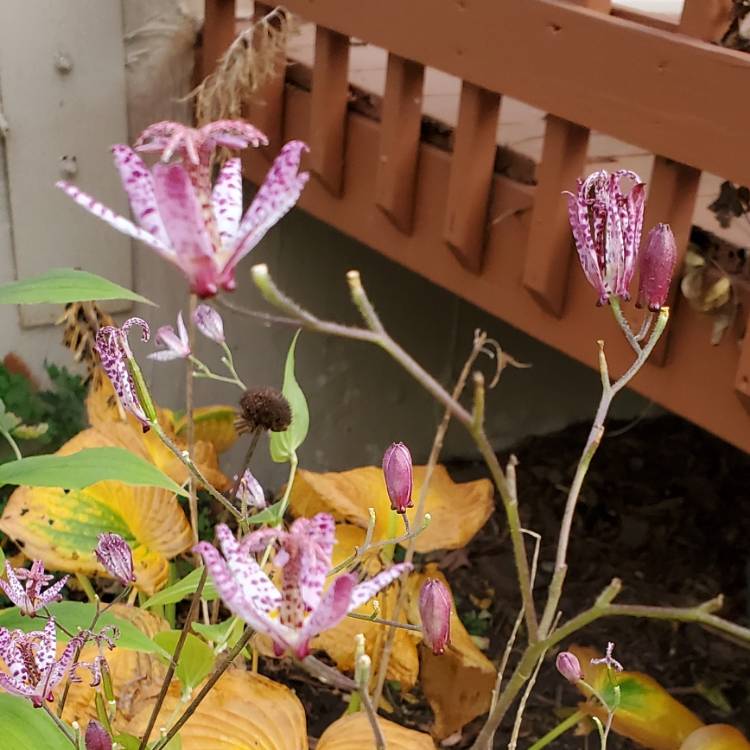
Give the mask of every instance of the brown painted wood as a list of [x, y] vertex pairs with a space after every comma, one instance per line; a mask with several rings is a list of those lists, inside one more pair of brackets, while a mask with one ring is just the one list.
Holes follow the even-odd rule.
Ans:
[[388, 59], [385, 92], [382, 103], [379, 158], [376, 187], [376, 203], [390, 218], [398, 228], [407, 234], [411, 232], [415, 197], [415, 189], [420, 139], [424, 69], [422, 65], [391, 54]]
[[581, 176], [585, 167], [589, 137], [589, 130], [549, 114], [546, 121], [542, 159], [537, 170], [538, 181], [523, 274], [523, 285], [547, 311], [558, 317], [562, 316], [571, 260], [576, 256], [568, 217], [567, 201], [562, 194], [564, 190], [575, 191], [577, 178]]
[[497, 144], [496, 139], [500, 100], [500, 95], [464, 81], [460, 96], [458, 120], [453, 139], [453, 149], [444, 227], [444, 239], [464, 267], [476, 273], [481, 270], [487, 227], [487, 213], [490, 200]]
[[559, 0], [473, 0], [468, 3], [438, 3], [433, 0], [383, 0], [353, 3], [349, 0], [288, 0], [285, 7], [326, 27], [362, 39], [424, 65], [438, 68], [487, 89], [517, 98], [557, 116], [609, 134], [628, 143], [747, 185], [750, 180], [750, 151], [747, 147], [748, 100], [735, 92], [750, 90], [750, 55], [587, 10]]
[[236, 0], [205, 0], [205, 14], [204, 18], [201, 63], [201, 78], [205, 78], [215, 69], [218, 61], [231, 44], [235, 37]]
[[710, 42], [719, 42], [728, 29], [733, 18], [734, 0], [685, 0], [683, 11], [680, 23], [680, 31], [690, 36]]
[[[284, 94], [286, 63], [286, 54], [281, 50], [277, 64], [278, 74], [261, 86], [254, 94], [246, 106], [246, 118], [262, 131], [268, 137], [269, 145], [262, 150], [269, 160], [274, 159], [282, 144], [284, 108]], [[274, 9], [274, 6], [256, 2], [254, 8], [253, 21], [260, 20]]]
[[[678, 255], [676, 269], [682, 267], [688, 244], [701, 172], [689, 166], [670, 161], [658, 155], [655, 159], [648, 190], [641, 251], [645, 245], [649, 230], [658, 223], [666, 223], [670, 225], [675, 236]], [[666, 362], [672, 327], [663, 334], [649, 360], [651, 366], [663, 366]], [[678, 287], [679, 270], [676, 271], [667, 302], [673, 310], [679, 300]]]
[[[310, 181], [301, 196], [301, 208], [345, 233], [536, 338], [595, 368], [597, 339], [605, 339], [612, 376], [618, 376], [632, 361], [632, 354], [607, 310], [595, 307], [595, 294], [581, 273], [571, 273], [564, 320], [556, 319], [537, 304], [521, 284], [531, 214], [522, 208], [531, 204], [535, 189], [495, 174], [489, 213], [492, 217], [513, 214], [507, 219], [490, 225], [483, 274], [476, 275], [463, 268], [442, 240], [451, 154], [426, 144], [421, 145], [412, 236], [405, 236], [375, 204], [375, 185], [380, 139], [379, 122], [350, 112], [346, 144], [347, 188], [343, 198], [336, 198], [316, 180]], [[737, 344], [729, 335], [715, 348], [710, 343], [712, 321], [683, 304], [677, 308], [670, 324], [672, 336], [668, 366], [645, 368], [633, 381], [633, 389], [750, 452], [750, 416], [738, 404], [734, 385], [739, 356]], [[286, 88], [285, 138], [307, 139], [311, 94], [290, 85]], [[264, 177], [268, 164], [254, 149], [247, 153], [246, 174], [256, 183]], [[429, 327], [430, 310], [417, 307], [415, 311]]]
[[349, 88], [348, 79], [349, 37], [319, 26], [316, 30], [315, 53], [312, 80], [312, 103], [310, 116], [309, 161], [311, 170], [333, 195], [339, 196], [342, 192], [348, 94]]
[[569, 3], [600, 12], [607, 13], [611, 12], [611, 0], [567, 0]]

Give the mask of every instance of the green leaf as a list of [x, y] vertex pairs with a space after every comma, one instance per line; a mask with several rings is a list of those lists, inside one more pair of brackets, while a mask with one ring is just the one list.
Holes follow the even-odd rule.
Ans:
[[272, 460], [281, 463], [289, 461], [296, 452], [297, 448], [303, 443], [307, 435], [309, 427], [309, 412], [306, 398], [295, 377], [295, 350], [300, 331], [297, 331], [291, 344], [288, 353], [285, 366], [282, 392], [290, 404], [292, 415], [292, 421], [289, 427], [283, 432], [272, 432], [270, 438], [270, 449]]
[[5, 554], [2, 548], [0, 546], [0, 577], [4, 576], [5, 570], [5, 565], [6, 559]]
[[283, 500], [282, 499], [254, 515], [246, 519], [248, 524], [267, 524], [273, 526], [278, 525], [282, 519], [281, 512], [283, 504]]
[[186, 497], [186, 491], [152, 464], [128, 450], [118, 447], [85, 448], [71, 455], [39, 455], [8, 462], [0, 466], [0, 485], [9, 484], [39, 487], [60, 487], [66, 489], [81, 489], [101, 481], [117, 481], [131, 485], [141, 485], [159, 487]]
[[192, 629], [205, 639], [215, 644], [224, 644], [230, 647], [235, 644], [243, 630], [242, 622], [236, 617], [231, 617], [222, 622], [208, 625], [198, 622], [193, 622]]
[[[181, 580], [174, 584], [163, 589], [148, 599], [142, 606], [147, 609], [156, 606], [174, 603], [182, 600], [190, 596], [196, 591], [202, 572], [202, 568], [196, 568]], [[215, 587], [211, 581], [207, 579], [203, 592], [202, 598], [208, 601], [215, 600], [218, 596]]]
[[0, 693], [0, 725], [2, 733], [2, 747], [17, 750], [69, 750], [72, 746], [47, 713], [40, 709], [35, 709], [28, 700], [5, 693]]
[[65, 303], [81, 301], [90, 301], [120, 299], [132, 300], [155, 306], [153, 302], [130, 290], [95, 274], [70, 268], [63, 268], [52, 270], [35, 277], [0, 285], [0, 304]]
[[[184, 691], [189, 694], [199, 684], [205, 679], [212, 670], [214, 665], [214, 653], [210, 646], [193, 634], [188, 634], [177, 665], [176, 674], [182, 685]], [[171, 630], [158, 633], [154, 636], [154, 641], [173, 657], [181, 633], [179, 630]]]
[[[102, 612], [94, 629], [99, 632], [104, 626], [115, 627], [120, 635], [116, 640], [117, 647], [129, 650], [157, 654], [164, 657], [169, 657], [165, 650], [131, 623], [108, 612]], [[58, 624], [57, 637], [59, 642], [67, 642], [70, 638], [62, 629], [74, 634], [80, 629], [89, 629], [96, 613], [95, 605], [87, 603], [68, 601], [62, 601], [48, 606], [47, 608]], [[43, 622], [38, 618], [32, 618], [22, 615], [16, 606], [0, 612], [0, 626], [10, 630], [17, 629], [28, 632], [42, 629]]]
[[114, 740], [125, 750], [139, 750], [140, 746], [140, 739], [130, 734], [119, 734], [114, 737]]

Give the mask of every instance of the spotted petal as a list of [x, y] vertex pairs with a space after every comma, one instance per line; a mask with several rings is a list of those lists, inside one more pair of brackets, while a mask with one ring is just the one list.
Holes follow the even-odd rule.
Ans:
[[355, 610], [370, 600], [381, 590], [397, 579], [404, 572], [411, 571], [413, 567], [411, 563], [401, 563], [392, 566], [386, 570], [367, 580], [357, 585], [353, 590], [349, 607], [349, 611]]
[[314, 636], [339, 624], [352, 609], [351, 602], [353, 592], [355, 588], [356, 578], [355, 574], [344, 574], [335, 579], [319, 603], [319, 605], [306, 621], [299, 635], [301, 643], [306, 645]]
[[223, 247], [231, 247], [237, 234], [242, 213], [242, 188], [241, 163], [239, 158], [231, 158], [224, 163], [218, 175], [212, 194], [212, 207], [220, 238]]

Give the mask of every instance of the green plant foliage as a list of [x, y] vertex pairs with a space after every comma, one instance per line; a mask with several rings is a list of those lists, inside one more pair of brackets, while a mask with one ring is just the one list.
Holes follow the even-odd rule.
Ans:
[[153, 305], [154, 303], [132, 291], [95, 274], [71, 268], [54, 269], [35, 277], [0, 285], [0, 304], [68, 303], [70, 302], [121, 299], [131, 300]]
[[[184, 691], [188, 694], [207, 677], [212, 670], [214, 663], [214, 652], [204, 641], [192, 634], [188, 634], [186, 639], [177, 664], [176, 673]], [[171, 659], [174, 653], [181, 634], [180, 630], [171, 630], [158, 633], [154, 636], [154, 641], [168, 653]]]
[[289, 349], [285, 365], [282, 392], [290, 404], [292, 415], [292, 421], [290, 425], [285, 431], [270, 433], [270, 450], [272, 459], [276, 462], [283, 463], [291, 460], [297, 449], [304, 441], [307, 435], [309, 427], [309, 412], [306, 398], [295, 377], [295, 350], [300, 331], [295, 334]]
[[17, 750], [70, 750], [71, 744], [52, 720], [44, 711], [34, 708], [28, 700], [5, 693], [0, 693], [0, 727], [2, 727], [2, 747]]
[[[157, 606], [178, 602], [190, 596], [196, 591], [202, 572], [202, 568], [196, 568], [181, 580], [174, 584], [163, 589], [148, 599], [142, 606], [147, 609]], [[207, 601], [214, 601], [217, 597], [217, 592], [211, 581], [207, 579], [203, 592], [203, 598]]]
[[159, 487], [178, 494], [186, 493], [181, 487], [152, 464], [126, 449], [110, 446], [111, 447], [89, 448], [67, 455], [52, 455], [34, 456], [0, 465], [0, 485], [9, 484], [36, 487], [61, 487], [65, 489], [82, 489], [101, 481], [117, 481], [130, 485]]
[[[146, 653], [154, 653], [164, 657], [169, 656], [165, 650], [131, 623], [108, 612], [102, 612], [94, 629], [98, 631], [105, 627], [116, 628], [119, 633], [116, 643], [118, 648]], [[90, 627], [97, 610], [93, 604], [70, 601], [62, 601], [48, 606], [47, 608], [58, 624], [57, 637], [59, 642], [67, 642], [69, 638], [64, 631], [75, 634], [79, 629], [86, 629]], [[16, 606], [0, 612], [0, 626], [10, 630], [17, 629], [27, 632], [40, 630], [43, 622], [38, 619], [22, 615]]]

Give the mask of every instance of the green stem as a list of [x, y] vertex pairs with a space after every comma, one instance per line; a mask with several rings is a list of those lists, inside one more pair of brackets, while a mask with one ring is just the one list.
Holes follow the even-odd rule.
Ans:
[[91, 603], [97, 603], [99, 597], [97, 595], [88, 577], [81, 573], [76, 572], [75, 576], [77, 581]]
[[528, 748], [528, 750], [541, 750], [570, 729], [574, 727], [588, 715], [584, 712], [579, 710], [571, 715], [561, 722], [553, 729]]
[[[298, 459], [296, 453], [293, 453], [289, 461], [290, 468], [285, 490], [282, 498], [278, 516], [280, 520], [276, 525], [278, 526], [283, 522], [283, 518], [285, 514], [289, 504], [292, 486], [295, 478], [298, 464]], [[260, 563], [261, 568], [264, 568], [268, 562], [273, 544], [273, 540], [271, 540], [266, 547]]]
[[21, 452], [15, 440], [12, 436], [10, 432], [1, 425], [0, 426], [0, 433], [5, 439], [8, 443], [13, 451], [17, 460], [21, 460], [23, 457]]

